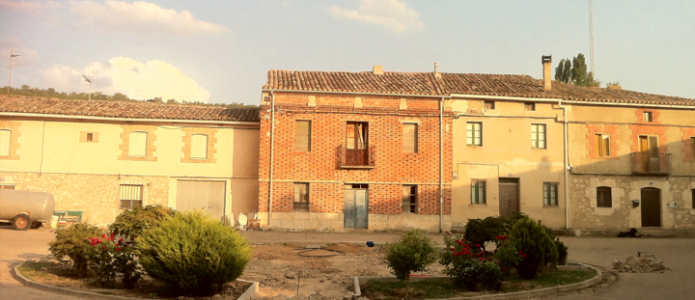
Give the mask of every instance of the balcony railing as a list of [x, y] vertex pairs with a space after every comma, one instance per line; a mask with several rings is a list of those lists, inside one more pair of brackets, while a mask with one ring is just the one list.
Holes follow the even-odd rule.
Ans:
[[647, 154], [649, 153], [642, 153], [639, 152], [631, 154], [631, 159], [632, 173], [635, 175], [662, 176], [668, 176], [670, 173], [671, 154], [661, 154], [656, 157], [652, 157]]
[[338, 146], [338, 164], [340, 168], [370, 169], [375, 167], [376, 150], [374, 145], [369, 145], [364, 149], [348, 149], [344, 146]]

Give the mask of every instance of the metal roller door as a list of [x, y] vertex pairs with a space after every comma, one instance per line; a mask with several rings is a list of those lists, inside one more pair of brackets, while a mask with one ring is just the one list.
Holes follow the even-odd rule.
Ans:
[[205, 211], [214, 218], [219, 220], [223, 220], [225, 203], [226, 185], [225, 181], [202, 181], [178, 180], [177, 187], [177, 200], [176, 209], [180, 211], [191, 211], [196, 209]]

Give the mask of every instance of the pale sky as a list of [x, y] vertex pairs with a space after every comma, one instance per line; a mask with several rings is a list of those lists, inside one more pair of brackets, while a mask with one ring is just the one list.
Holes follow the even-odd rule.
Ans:
[[[481, 0], [476, 1], [354, 0], [162, 1], [0, 1], [0, 86], [6, 86], [10, 49], [21, 56], [14, 59], [12, 87], [25, 85], [68, 92], [87, 92], [88, 88], [81, 79], [82, 73], [93, 79], [93, 89], [109, 94], [120, 92], [139, 99], [157, 97], [224, 103], [237, 102], [255, 104], [260, 102], [261, 89], [269, 69], [326, 71], [368, 71], [375, 65], [383, 65], [385, 71], [430, 72], [437, 61], [442, 72], [465, 73], [525, 74], [541, 77], [541, 54], [553, 54], [553, 69], [560, 60], [584, 53], [589, 64], [589, 38], [588, 1], [572, 0], [523, 1]], [[624, 89], [695, 99], [695, 1], [594, 0], [594, 35], [596, 75], [601, 82], [619, 81]]]

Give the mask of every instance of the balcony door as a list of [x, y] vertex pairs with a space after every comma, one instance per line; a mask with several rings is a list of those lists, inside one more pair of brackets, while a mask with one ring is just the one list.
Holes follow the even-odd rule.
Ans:
[[347, 140], [346, 147], [346, 161], [347, 165], [356, 165], [360, 166], [369, 164], [368, 151], [368, 123], [364, 122], [348, 122], [346, 136]]
[[640, 156], [640, 164], [643, 171], [649, 173], [658, 172], [660, 166], [658, 148], [658, 140], [656, 136], [639, 136]]

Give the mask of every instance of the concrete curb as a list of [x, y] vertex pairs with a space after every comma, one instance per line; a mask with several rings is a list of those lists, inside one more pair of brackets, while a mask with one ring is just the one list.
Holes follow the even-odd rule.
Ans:
[[[588, 288], [601, 282], [603, 273], [601, 270], [593, 266], [587, 264], [576, 262], [567, 262], [570, 263], [586, 267], [596, 270], [598, 275], [590, 279], [577, 283], [566, 285], [552, 287], [511, 293], [504, 293], [489, 295], [484, 295], [472, 297], [438, 299], [428, 299], [431, 300], [460, 300], [481, 299], [490, 300], [513, 299], [522, 299], [536, 297], [543, 297], [554, 296], [563, 293], [576, 291]], [[355, 295], [360, 297], [361, 291], [359, 280], [360, 277], [354, 277]], [[419, 277], [422, 278], [440, 278], [438, 277]], [[391, 278], [389, 277], [374, 277], [372, 278]], [[361, 277], [365, 279], [372, 277]], [[440, 277], [444, 279], [449, 277]]]
[[[105, 299], [124, 300], [142, 299], [144, 298], [117, 296], [115, 295], [109, 295], [91, 292], [69, 289], [41, 283], [32, 280], [25, 277], [17, 269], [29, 261], [25, 261], [10, 269], [11, 275], [19, 282], [26, 286], [45, 291], [55, 293], [89, 299]], [[250, 299], [258, 294], [259, 287], [259, 283], [245, 280], [237, 280], [238, 282], [251, 283], [250, 287], [236, 300], [246, 300]]]

